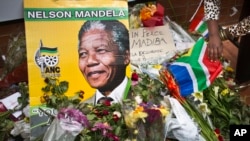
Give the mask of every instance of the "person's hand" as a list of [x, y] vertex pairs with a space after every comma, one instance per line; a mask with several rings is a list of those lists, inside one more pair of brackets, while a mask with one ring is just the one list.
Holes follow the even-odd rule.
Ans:
[[222, 55], [223, 48], [222, 41], [220, 37], [219, 31], [219, 27], [217, 21], [215, 20], [208, 20], [207, 23], [208, 23], [209, 39], [207, 47], [208, 51], [208, 56], [211, 61], [215, 61], [219, 60]]
[[220, 38], [219, 34], [217, 35], [210, 35], [209, 37], [208, 46], [207, 44], [208, 48], [208, 56], [211, 61], [215, 61], [219, 60], [222, 55], [223, 47], [222, 42]]

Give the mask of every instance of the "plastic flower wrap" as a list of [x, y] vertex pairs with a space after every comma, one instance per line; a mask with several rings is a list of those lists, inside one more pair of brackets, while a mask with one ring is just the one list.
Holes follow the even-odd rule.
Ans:
[[124, 114], [124, 118], [127, 126], [130, 132], [130, 136], [132, 139], [136, 139], [138, 141], [144, 141], [149, 140], [151, 141], [155, 140], [160, 141], [164, 141], [165, 139], [165, 132], [164, 128], [165, 128], [166, 121], [165, 119], [169, 112], [167, 108], [159, 105], [155, 105], [149, 102], [147, 103], [143, 102], [139, 104], [132, 105], [128, 104], [125, 101], [123, 108]]
[[[172, 77], [170, 77], [169, 71], [161, 70], [161, 78], [164, 83], [169, 89], [171, 95], [179, 106], [177, 107], [178, 106], [171, 107], [171, 110], [175, 111], [179, 111], [183, 108], [182, 112], [179, 112], [179, 117], [184, 117], [181, 119], [184, 119], [188, 125], [185, 125], [188, 127], [193, 126], [193, 128], [197, 129], [196, 131], [200, 128], [200, 132], [195, 132], [200, 134], [202, 137], [206, 140], [216, 141], [216, 136], [213, 130], [213, 129], [208, 122], [197, 109], [197, 108], [192, 105], [188, 100], [180, 94], [178, 87], [176, 83]], [[172, 126], [170, 121], [168, 126], [172, 131], [172, 128], [175, 129], [176, 134], [174, 137], [178, 139], [188, 139], [186, 133], [188, 128], [181, 129], [181, 128], [178, 130], [173, 127], [177, 126], [175, 127], [181, 127], [181, 124], [184, 124], [179, 122], [172, 122]], [[197, 140], [197, 138], [193, 138], [193, 140]], [[176, 116], [177, 116], [175, 112], [174, 114]], [[191, 139], [191, 136], [188, 137]], [[176, 119], [178, 121], [178, 117]], [[197, 127], [195, 126], [197, 123]], [[192, 117], [193, 121], [191, 119]], [[194, 136], [192, 136], [192, 137], [196, 137]], [[175, 120], [175, 119], [171, 119], [174, 120]]]
[[56, 119], [53, 122], [45, 134], [44, 138], [42, 139], [45, 141], [50, 141], [48, 140], [55, 141], [71, 141], [75, 140], [76, 136], [85, 128], [88, 128], [89, 125], [87, 117], [81, 112], [79, 110], [75, 109], [65, 108], [66, 109], [61, 109], [57, 115]]
[[89, 121], [91, 127], [83, 129], [79, 135], [78, 135], [77, 139], [83, 141], [104, 140], [104, 141], [109, 140], [117, 141], [121, 140], [128, 139], [128, 131], [124, 120], [122, 111], [121, 110], [121, 104], [119, 103], [112, 103], [105, 102], [107, 103], [93, 105], [91, 104], [85, 103], [81, 103], [77, 109], [81, 109], [82, 113], [84, 113]]
[[148, 74], [140, 73], [139, 74], [140, 79], [137, 84], [132, 86], [132, 90], [134, 94], [135, 101], [131, 100], [125, 100], [122, 107], [126, 124], [130, 132], [130, 136], [138, 141], [145, 141], [147, 140], [152, 141], [154, 140], [161, 141], [165, 140], [165, 130], [166, 118], [169, 114], [169, 109], [167, 105], [163, 100], [163, 95], [160, 94], [164, 88], [162, 83], [156, 79], [151, 78]]
[[30, 139], [30, 124], [27, 120], [23, 119], [25, 120], [22, 120], [15, 122], [14, 127], [11, 131], [11, 133], [10, 131], [11, 135], [16, 136], [21, 135], [21, 136], [24, 140], [25, 141], [29, 141]]

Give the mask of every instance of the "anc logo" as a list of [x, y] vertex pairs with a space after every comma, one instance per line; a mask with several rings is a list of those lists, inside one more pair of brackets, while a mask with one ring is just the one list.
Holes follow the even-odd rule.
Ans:
[[39, 67], [42, 75], [42, 77], [59, 77], [60, 75], [60, 67], [57, 66], [59, 61], [59, 58], [58, 51], [57, 47], [47, 47], [43, 46], [43, 44], [41, 40], [40, 42], [40, 46], [36, 53], [35, 58], [36, 65]]

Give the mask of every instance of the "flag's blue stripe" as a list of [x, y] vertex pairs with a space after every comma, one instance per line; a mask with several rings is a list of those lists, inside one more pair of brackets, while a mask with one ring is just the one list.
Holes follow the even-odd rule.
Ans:
[[192, 78], [188, 71], [188, 70], [185, 66], [175, 65], [173, 64], [169, 66], [169, 69], [178, 85], [180, 90], [180, 92], [182, 96], [186, 96], [192, 94], [194, 91], [194, 86], [192, 82], [193, 82]]

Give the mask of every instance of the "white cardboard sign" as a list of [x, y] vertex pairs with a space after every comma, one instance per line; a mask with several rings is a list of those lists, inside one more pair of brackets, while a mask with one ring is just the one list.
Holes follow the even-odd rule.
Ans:
[[167, 55], [170, 51], [174, 51], [176, 50], [171, 32], [169, 28], [169, 24], [167, 22], [165, 25], [161, 26], [150, 27], [146, 27], [135, 29], [130, 29], [130, 49], [131, 63], [134, 64], [153, 64], [160, 63], [157, 61]]

